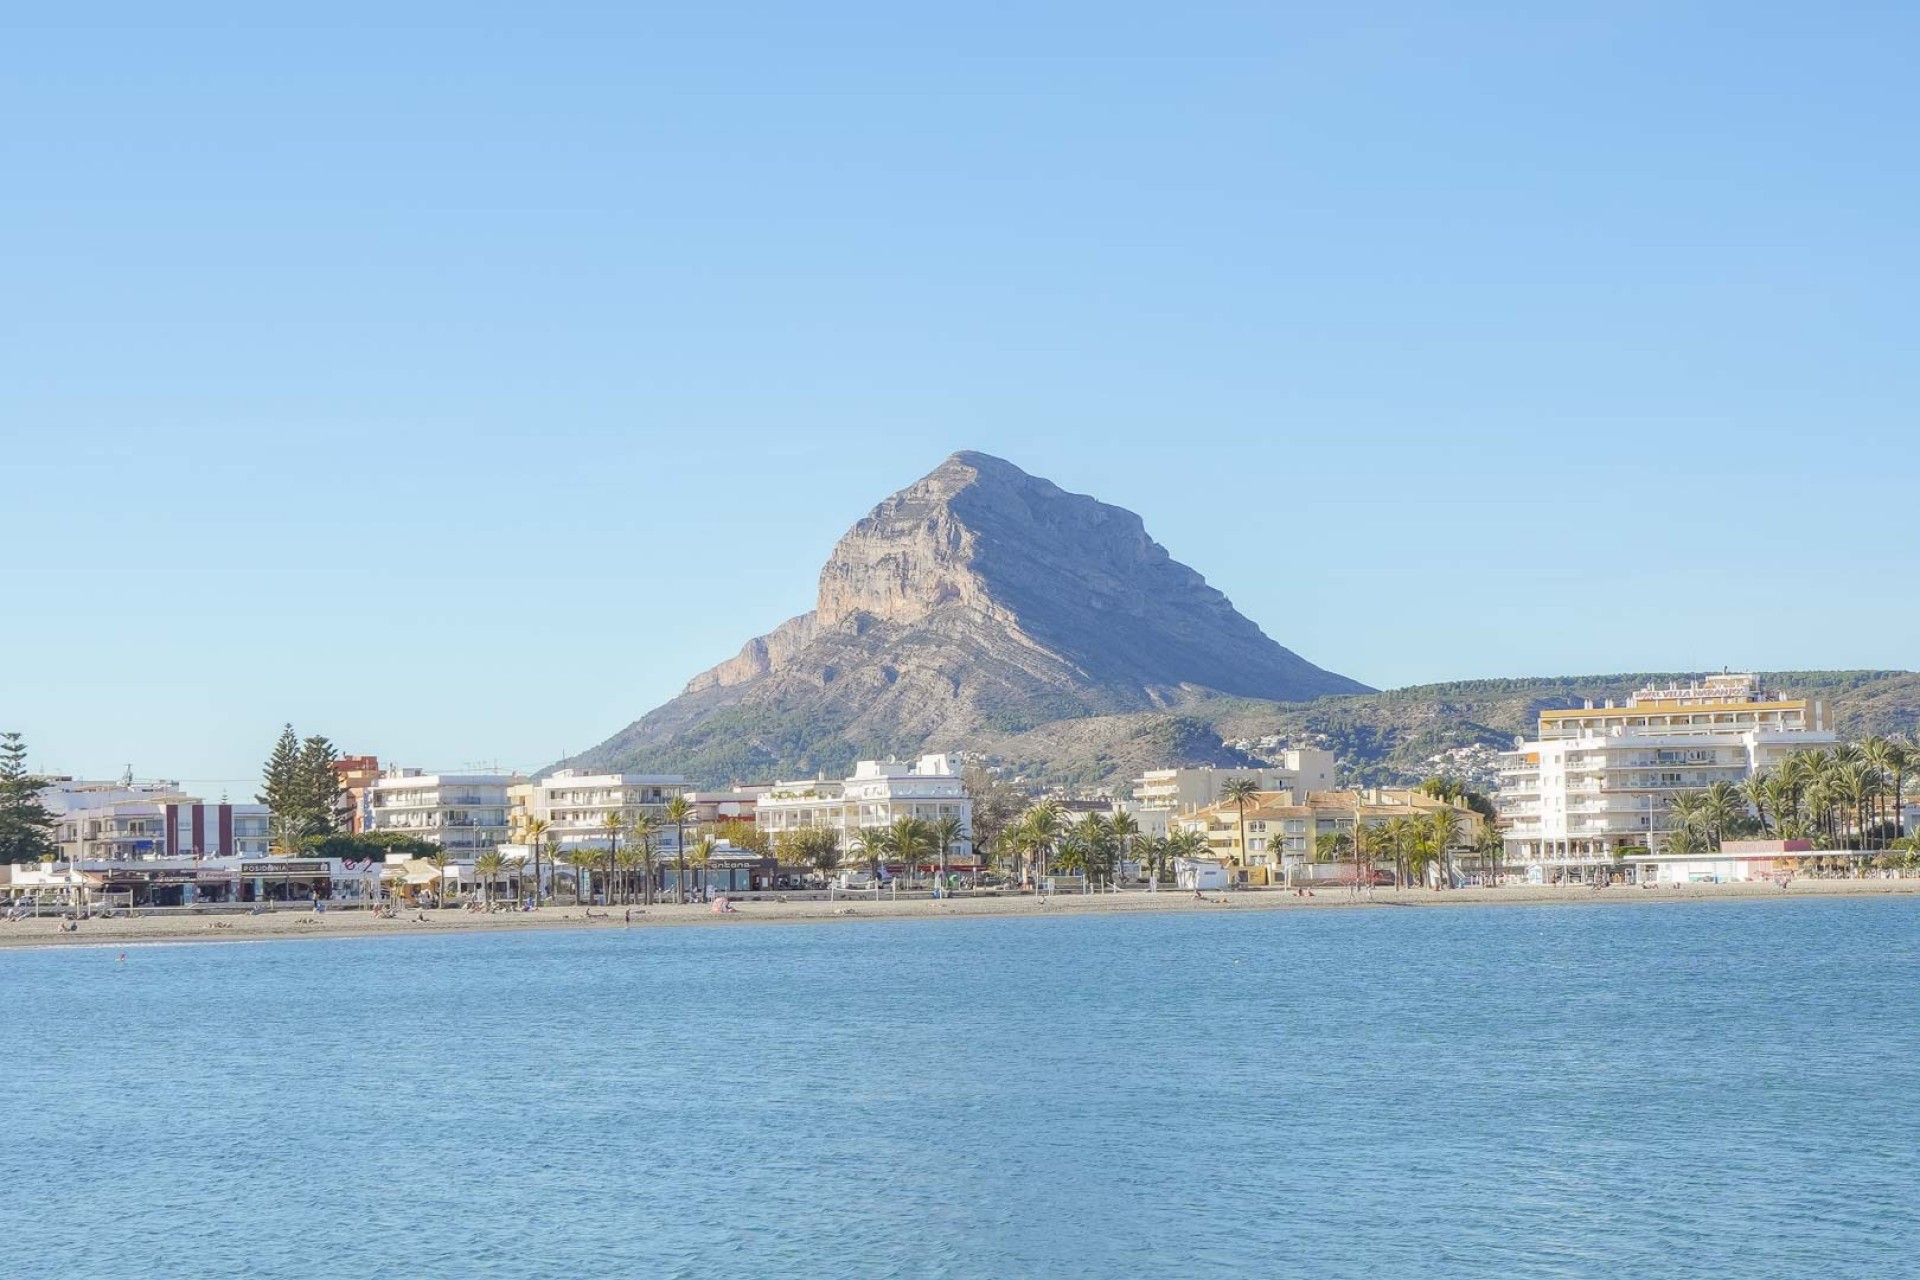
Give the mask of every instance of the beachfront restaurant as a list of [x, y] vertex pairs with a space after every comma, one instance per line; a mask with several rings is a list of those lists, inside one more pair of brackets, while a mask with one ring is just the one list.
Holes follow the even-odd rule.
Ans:
[[696, 885], [704, 884], [710, 895], [736, 893], [773, 888], [779, 868], [775, 859], [763, 856], [750, 849], [722, 845], [711, 853], [704, 869], [705, 875], [696, 879]]

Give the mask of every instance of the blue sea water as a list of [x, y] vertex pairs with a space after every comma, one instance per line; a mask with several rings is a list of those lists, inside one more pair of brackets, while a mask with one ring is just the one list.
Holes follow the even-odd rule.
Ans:
[[11, 1276], [668, 1276], [1887, 1277], [1920, 1273], [1920, 903], [1867, 900], [846, 923], [192, 945], [1, 953], [0, 1274]]

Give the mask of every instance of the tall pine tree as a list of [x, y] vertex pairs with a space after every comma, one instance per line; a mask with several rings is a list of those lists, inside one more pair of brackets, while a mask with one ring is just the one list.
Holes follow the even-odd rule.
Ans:
[[256, 801], [269, 807], [275, 832], [291, 835], [304, 834], [311, 801], [303, 786], [300, 741], [289, 723], [284, 728], [263, 768], [263, 789], [256, 797]]
[[0, 862], [11, 863], [31, 862], [54, 850], [53, 821], [40, 799], [41, 783], [27, 773], [26, 750], [21, 733], [0, 733]]
[[343, 795], [343, 788], [334, 766], [339, 758], [338, 752], [324, 735], [311, 735], [302, 742], [299, 760], [300, 787], [306, 798], [306, 834], [320, 836], [331, 834], [337, 830], [338, 809]]

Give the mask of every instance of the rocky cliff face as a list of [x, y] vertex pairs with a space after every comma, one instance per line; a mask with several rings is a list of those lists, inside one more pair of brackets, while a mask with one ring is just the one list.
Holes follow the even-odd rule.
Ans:
[[967, 746], [984, 735], [1025, 731], [1060, 719], [1170, 708], [1221, 694], [1294, 702], [1365, 687], [1323, 670], [1274, 643], [1197, 573], [1173, 560], [1132, 513], [1062, 489], [997, 458], [958, 452], [926, 477], [882, 502], [842, 538], [821, 572], [816, 609], [747, 644], [736, 657], [692, 679], [681, 696], [570, 763], [607, 767], [678, 768], [703, 779], [838, 768], [859, 753]]

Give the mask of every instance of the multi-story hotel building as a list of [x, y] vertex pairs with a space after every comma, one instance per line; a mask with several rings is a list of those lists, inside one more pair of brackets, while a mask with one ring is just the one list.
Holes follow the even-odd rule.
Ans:
[[1288, 792], [1296, 803], [1301, 803], [1309, 792], [1333, 790], [1336, 756], [1329, 750], [1311, 748], [1286, 751], [1281, 761], [1275, 765], [1254, 769], [1212, 768], [1173, 768], [1148, 771], [1133, 781], [1133, 801], [1140, 809], [1188, 815], [1218, 801], [1221, 789], [1229, 780], [1252, 779], [1262, 792]]
[[776, 840], [781, 832], [819, 827], [834, 830], [847, 844], [860, 829], [887, 827], [898, 819], [912, 817], [932, 824], [946, 818], [958, 818], [965, 837], [948, 851], [948, 864], [966, 865], [972, 861], [971, 829], [972, 804], [953, 756], [932, 753], [912, 762], [866, 760], [858, 762], [853, 775], [841, 781], [777, 782], [756, 804], [756, 826]]
[[[540, 780], [515, 784], [509, 791], [509, 822], [516, 839], [524, 838], [527, 822], [537, 819], [548, 823], [548, 838], [563, 850], [586, 846], [605, 847], [608, 841], [607, 818], [612, 815], [624, 827], [645, 811], [660, 820], [667, 802], [684, 792], [684, 776], [589, 773], [564, 768]], [[660, 821], [655, 836], [655, 848], [673, 848], [674, 829]]]
[[1720, 674], [1683, 686], [1641, 688], [1624, 703], [1542, 712], [1538, 737], [1503, 755], [1498, 808], [1505, 830], [1505, 858], [1510, 865], [1535, 864], [1552, 870], [1554, 878], [1590, 878], [1589, 871], [1615, 863], [1623, 851], [1664, 851], [1669, 826], [1667, 808], [1674, 795], [1768, 770], [1792, 753], [1837, 743], [1830, 705], [1820, 699], [1787, 699], [1763, 689], [1752, 674]]
[[491, 773], [453, 774], [426, 774], [417, 769], [397, 768], [386, 771], [369, 789], [371, 827], [373, 831], [397, 831], [423, 838], [464, 859], [508, 841], [508, 788], [523, 780], [515, 775]]

